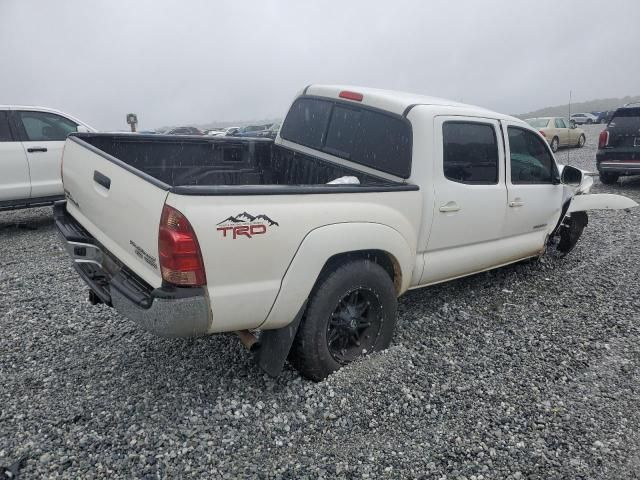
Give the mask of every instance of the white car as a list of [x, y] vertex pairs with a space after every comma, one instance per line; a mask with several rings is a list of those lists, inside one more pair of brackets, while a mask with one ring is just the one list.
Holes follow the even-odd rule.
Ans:
[[576, 124], [581, 124], [579, 125], [588, 124], [594, 124], [599, 123], [598, 118], [594, 115], [590, 113], [576, 113], [571, 115], [570, 119]]
[[65, 140], [70, 132], [94, 132], [93, 128], [81, 121], [65, 113], [44, 107], [0, 105], [0, 210], [31, 207], [46, 205], [64, 198], [61, 177], [61, 158]]
[[211, 129], [206, 132], [206, 135], [213, 136], [224, 136], [225, 134], [225, 129], [220, 128], [218, 129]]
[[431, 97], [366, 88], [311, 85], [296, 97], [275, 140], [215, 137], [152, 140], [102, 134], [72, 134], [66, 142], [62, 175], [68, 200], [54, 207], [55, 222], [79, 273], [91, 289], [90, 300], [107, 304], [148, 330], [163, 336], [191, 336], [236, 331], [245, 344], [257, 350], [258, 363], [270, 374], [278, 374], [287, 358], [306, 377], [318, 380], [366, 353], [386, 348], [392, 339], [396, 318], [397, 297], [410, 289], [428, 286], [541, 255], [550, 243], [566, 254], [574, 246], [587, 222], [586, 209], [624, 209], [638, 205], [624, 196], [586, 194], [593, 180], [574, 167], [559, 168], [545, 139], [524, 121], [480, 108]]

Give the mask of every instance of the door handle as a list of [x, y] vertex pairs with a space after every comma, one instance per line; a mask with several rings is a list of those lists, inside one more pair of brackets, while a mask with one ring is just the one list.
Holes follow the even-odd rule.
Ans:
[[517, 200], [509, 202], [509, 207], [517, 207], [524, 206], [524, 202], [523, 202], [519, 200]]
[[456, 202], [452, 201], [450, 201], [445, 204], [440, 206], [439, 209], [440, 212], [456, 212], [460, 210], [461, 208]]
[[111, 182], [110, 178], [104, 175], [98, 171], [94, 171], [94, 173], [93, 180], [100, 185], [109, 191]]
[[31, 147], [27, 148], [27, 150], [29, 153], [40, 152], [47, 152], [47, 148], [45, 147]]

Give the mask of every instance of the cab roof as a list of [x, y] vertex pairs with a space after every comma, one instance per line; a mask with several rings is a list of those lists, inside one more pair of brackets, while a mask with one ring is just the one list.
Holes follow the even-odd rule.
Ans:
[[346, 85], [319, 85], [311, 84], [303, 90], [302, 94], [339, 99], [341, 92], [352, 92], [362, 95], [362, 104], [405, 116], [411, 108], [418, 105], [425, 105], [458, 108], [467, 111], [475, 111], [483, 115], [489, 114], [495, 118], [515, 120], [521, 123], [519, 119], [484, 108], [441, 98], [397, 91]]

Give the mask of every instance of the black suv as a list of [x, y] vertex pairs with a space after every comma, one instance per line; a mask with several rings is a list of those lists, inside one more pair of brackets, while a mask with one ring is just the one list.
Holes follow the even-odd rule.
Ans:
[[605, 184], [614, 184], [620, 176], [631, 175], [640, 175], [640, 103], [633, 103], [617, 109], [614, 113], [606, 128], [600, 133], [596, 161], [600, 179]]

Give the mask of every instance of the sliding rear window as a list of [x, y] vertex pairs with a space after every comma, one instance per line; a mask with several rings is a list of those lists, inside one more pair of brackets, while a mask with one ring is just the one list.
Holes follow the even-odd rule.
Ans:
[[412, 134], [409, 122], [402, 117], [369, 108], [331, 100], [303, 97], [295, 101], [285, 120], [280, 133], [282, 138], [378, 170], [405, 178], [409, 178], [411, 171], [411, 158]]

